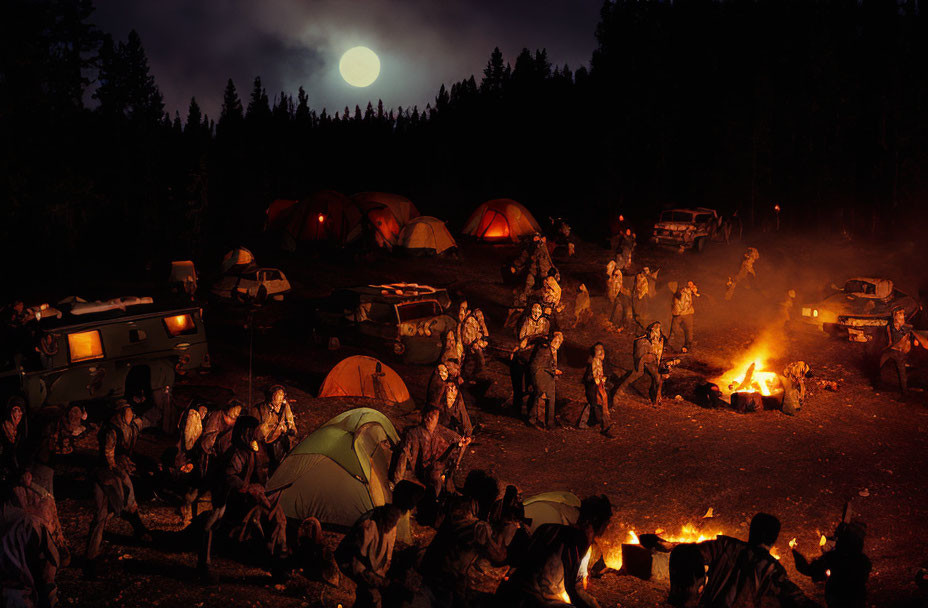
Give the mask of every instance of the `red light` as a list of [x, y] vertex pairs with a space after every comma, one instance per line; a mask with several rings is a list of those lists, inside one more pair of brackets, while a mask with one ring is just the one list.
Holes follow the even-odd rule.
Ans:
[[619, 219], [620, 222], [623, 222], [624, 220], [624, 216], [620, 214], [618, 219]]
[[318, 218], [318, 222], [322, 224], [325, 220], [325, 216], [323, 214], [319, 214]]

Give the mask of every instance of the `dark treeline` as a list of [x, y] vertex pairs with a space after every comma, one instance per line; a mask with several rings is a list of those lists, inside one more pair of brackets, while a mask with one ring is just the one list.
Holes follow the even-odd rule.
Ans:
[[394, 191], [411, 197], [423, 212], [459, 223], [478, 202], [497, 195], [519, 199], [540, 215], [565, 215], [582, 228], [601, 225], [605, 212], [620, 209], [645, 223], [663, 206], [706, 204], [759, 224], [778, 202], [794, 226], [842, 226], [860, 234], [886, 235], [913, 223], [928, 192], [928, 95], [926, 27], [915, 0], [695, 0], [668, 2], [624, 0], [604, 3], [590, 67], [553, 66], [545, 51], [524, 51], [510, 61], [495, 49], [482, 73], [441, 89], [426, 107], [386, 108], [379, 102], [337, 110], [312, 108], [312, 91], [267, 92], [261, 82], [227, 84], [220, 116], [207, 117], [192, 98], [186, 116], [167, 114], [138, 34], [118, 42], [94, 27], [91, 0], [10, 0], [0, 27], [0, 117], [4, 216], [0, 237], [23, 275], [38, 267], [64, 274], [75, 269], [215, 253], [234, 244], [254, 242], [262, 230], [266, 205], [275, 198], [297, 198], [321, 188]]

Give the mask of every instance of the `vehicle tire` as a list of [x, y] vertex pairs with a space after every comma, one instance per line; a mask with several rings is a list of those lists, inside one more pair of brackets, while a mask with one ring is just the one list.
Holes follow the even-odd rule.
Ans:
[[707, 238], [702, 237], [696, 239], [695, 244], [695, 248], [697, 252], [702, 253], [705, 249]]

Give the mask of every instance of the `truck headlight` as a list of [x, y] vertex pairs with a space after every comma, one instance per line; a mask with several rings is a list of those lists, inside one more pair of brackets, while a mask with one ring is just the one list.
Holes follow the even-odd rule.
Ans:
[[812, 314], [813, 318], [817, 318], [819, 316], [819, 312], [817, 309], [813, 309]]

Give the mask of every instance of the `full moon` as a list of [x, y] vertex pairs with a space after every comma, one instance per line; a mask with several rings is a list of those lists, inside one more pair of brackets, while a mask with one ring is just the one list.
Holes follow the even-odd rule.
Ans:
[[356, 87], [366, 87], [370, 85], [378, 78], [380, 71], [380, 61], [377, 55], [369, 48], [362, 46], [357, 46], [346, 51], [342, 56], [339, 63], [339, 70], [344, 80], [350, 85]]

